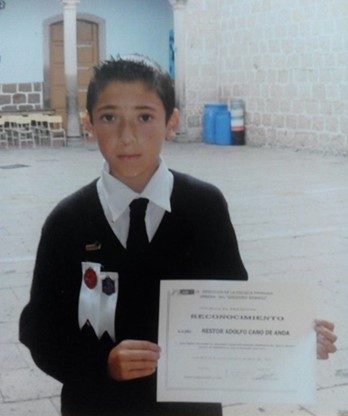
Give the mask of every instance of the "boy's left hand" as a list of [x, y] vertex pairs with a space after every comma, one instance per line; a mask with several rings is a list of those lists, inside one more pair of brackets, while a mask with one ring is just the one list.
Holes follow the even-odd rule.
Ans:
[[334, 353], [337, 349], [334, 344], [338, 338], [334, 333], [334, 323], [323, 320], [315, 320], [315, 329], [317, 337], [317, 359], [329, 359], [329, 353]]

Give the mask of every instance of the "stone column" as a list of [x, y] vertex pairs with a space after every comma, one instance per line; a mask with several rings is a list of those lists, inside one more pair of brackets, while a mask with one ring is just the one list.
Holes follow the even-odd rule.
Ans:
[[67, 122], [67, 129], [68, 145], [75, 145], [81, 143], [80, 133], [80, 129], [77, 96], [78, 98], [77, 73], [77, 33], [76, 8], [80, 0], [62, 0], [64, 11], [63, 13], [64, 17], [64, 68], [65, 74], [66, 96]]
[[185, 8], [188, 0], [168, 0], [173, 8], [174, 26], [174, 40], [175, 62], [175, 82], [176, 104], [180, 112], [180, 124], [179, 129], [175, 141], [187, 141], [186, 109], [185, 69], [186, 41], [185, 43], [186, 27], [185, 23], [186, 19], [186, 12]]

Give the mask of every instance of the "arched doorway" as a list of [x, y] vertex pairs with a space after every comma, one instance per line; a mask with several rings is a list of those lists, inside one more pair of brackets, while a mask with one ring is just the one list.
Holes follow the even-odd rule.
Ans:
[[[62, 116], [65, 124], [66, 118], [66, 99], [65, 88], [64, 55], [63, 16], [62, 15], [46, 20], [44, 29], [45, 33], [45, 54], [44, 97], [45, 107], [53, 109]], [[77, 49], [78, 71], [78, 105], [80, 110], [85, 110], [87, 87], [93, 71], [93, 66], [97, 65], [101, 59], [105, 59], [105, 25], [103, 20], [90, 15], [77, 15]]]

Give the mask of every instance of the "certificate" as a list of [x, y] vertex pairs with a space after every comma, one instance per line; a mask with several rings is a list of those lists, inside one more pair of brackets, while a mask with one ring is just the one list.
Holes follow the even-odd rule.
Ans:
[[314, 402], [315, 388], [316, 337], [313, 327], [315, 315], [312, 307], [311, 296], [312, 292], [308, 286], [297, 284], [280, 284], [276, 283], [254, 284], [247, 282], [208, 280], [172, 280], [161, 282], [159, 325], [159, 341], [162, 351], [158, 366], [157, 393], [157, 401], [192, 402], [249, 403], [310, 403]]

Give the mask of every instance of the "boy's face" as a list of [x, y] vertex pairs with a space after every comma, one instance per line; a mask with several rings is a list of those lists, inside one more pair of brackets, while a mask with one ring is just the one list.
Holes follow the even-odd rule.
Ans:
[[98, 141], [100, 150], [110, 167], [111, 174], [138, 193], [142, 191], [158, 167], [161, 148], [166, 137], [171, 138], [178, 124], [178, 114], [176, 109], [167, 123], [164, 105], [156, 92], [148, 89], [142, 81], [129, 82], [113, 81], [108, 84], [100, 93], [92, 112], [93, 123], [89, 123], [89, 128]]

